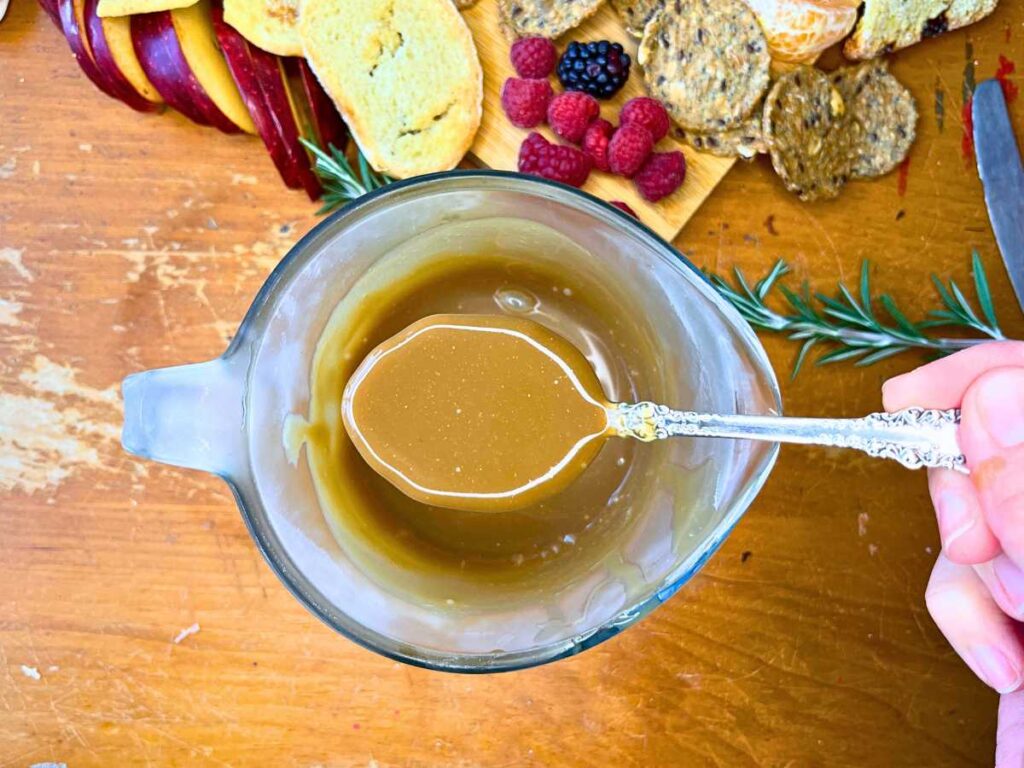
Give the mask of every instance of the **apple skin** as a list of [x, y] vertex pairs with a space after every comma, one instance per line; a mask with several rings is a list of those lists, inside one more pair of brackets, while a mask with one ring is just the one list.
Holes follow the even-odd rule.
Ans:
[[257, 128], [257, 132], [263, 141], [273, 162], [286, 186], [296, 189], [303, 188], [300, 168], [307, 163], [305, 155], [301, 155], [301, 165], [290, 150], [279, 128], [274, 114], [266, 100], [255, 71], [248, 42], [232, 27], [223, 21], [223, 11], [219, 5], [214, 5], [211, 10], [214, 28], [218, 44], [226, 59], [228, 67]]
[[98, 0], [84, 0], [84, 13], [86, 38], [92, 50], [93, 58], [98, 69], [105, 73], [110, 81], [116, 84], [121, 99], [131, 108], [140, 112], [153, 112], [162, 110], [162, 105], [150, 101], [137, 92], [120, 70], [107, 43], [101, 20], [96, 11]]
[[166, 103], [192, 121], [201, 125], [211, 125], [210, 121], [192, 98], [192, 88], [198, 88], [198, 84], [180, 51], [168, 11], [134, 15], [131, 19], [131, 36], [136, 55], [145, 73]]
[[248, 46], [254, 67], [254, 72], [280, 133], [284, 137], [286, 146], [295, 159], [301, 187], [305, 189], [311, 200], [317, 200], [322, 195], [323, 189], [316, 175], [312, 170], [308, 154], [299, 140], [300, 132], [290, 104], [285, 82], [285, 77], [279, 57], [264, 51], [255, 46]]
[[135, 15], [131, 19], [132, 40], [136, 54], [145, 73], [166, 103], [197, 124], [213, 126], [226, 133], [238, 133], [242, 130], [223, 114], [210, 99], [189, 66], [179, 43], [169, 10]]
[[[52, 0], [57, 10], [61, 28], [72, 52], [85, 75], [103, 92], [112, 98], [123, 101], [130, 98], [130, 94], [126, 93], [100, 69], [93, 60], [76, 13], [75, 0]], [[135, 93], [133, 88], [130, 93]]]
[[323, 148], [327, 149], [330, 144], [339, 150], [344, 151], [348, 138], [347, 128], [333, 102], [322, 87], [305, 59], [300, 57], [290, 59], [297, 71], [313, 116], [313, 120]]

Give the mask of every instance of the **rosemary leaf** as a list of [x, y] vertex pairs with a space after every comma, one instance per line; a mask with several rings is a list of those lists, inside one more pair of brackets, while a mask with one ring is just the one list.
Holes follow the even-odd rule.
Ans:
[[854, 363], [855, 366], [867, 366], [906, 351], [904, 347], [890, 347], [877, 350], [868, 354]]
[[985, 272], [978, 252], [976, 250], [972, 252], [972, 272], [975, 282], [975, 286], [979, 304], [990, 328], [998, 328], [999, 324], [995, 314], [994, 306]]
[[931, 277], [932, 282], [938, 292], [943, 303], [948, 308], [955, 308], [955, 302], [943, 282], [934, 273]]
[[861, 301], [869, 314], [871, 313], [870, 267], [870, 262], [867, 260], [863, 260], [861, 270], [860, 285]]
[[817, 365], [824, 365], [841, 361], [857, 357], [863, 355], [866, 350], [862, 348], [839, 348], [823, 355], [818, 358], [816, 362]]
[[955, 281], [950, 281], [949, 286], [958, 304], [960, 314], [966, 319], [967, 323], [976, 327], [981, 327], [982, 323], [975, 313], [964, 295]]
[[[802, 344], [795, 360], [791, 373], [791, 379], [795, 379], [799, 372], [808, 354], [814, 346], [820, 340], [815, 337], [810, 337]], [[794, 335], [789, 338], [795, 338]]]
[[888, 294], [884, 294], [879, 297], [879, 301], [901, 330], [908, 336], [912, 338], [923, 338], [919, 328], [910, 322]]
[[762, 302], [771, 290], [777, 280], [791, 271], [783, 260], [778, 260], [769, 273], [761, 280], [756, 285], [755, 291], [757, 299]]

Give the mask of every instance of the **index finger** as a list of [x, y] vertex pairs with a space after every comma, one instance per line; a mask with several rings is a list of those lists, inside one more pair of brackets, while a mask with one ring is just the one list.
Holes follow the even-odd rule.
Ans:
[[945, 409], [958, 407], [967, 389], [977, 378], [990, 369], [1002, 367], [1024, 366], [1024, 341], [1000, 341], [981, 344], [928, 364], [908, 373], [889, 379], [882, 387], [883, 403], [886, 410], [891, 412], [914, 406]]

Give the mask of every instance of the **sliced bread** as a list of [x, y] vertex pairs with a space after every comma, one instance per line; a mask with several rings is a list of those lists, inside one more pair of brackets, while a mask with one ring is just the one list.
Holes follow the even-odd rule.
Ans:
[[969, 25], [990, 14], [996, 7], [998, 0], [865, 0], [861, 17], [853, 34], [844, 45], [844, 54], [850, 59], [868, 59], [887, 52], [901, 49], [927, 38]]
[[307, 60], [322, 85], [338, 107], [360, 149], [375, 169], [399, 179], [453, 168], [467, 152], [479, 127], [482, 111], [483, 85], [482, 71], [471, 33], [451, 0], [304, 0], [298, 26]]
[[302, 56], [302, 48], [297, 26], [298, 20], [298, 0], [223, 0], [223, 8], [224, 20], [251, 43], [264, 50], [282, 56]]
[[104, 17], [131, 16], [186, 7], [195, 4], [198, 0], [99, 0], [97, 7], [97, 16]]

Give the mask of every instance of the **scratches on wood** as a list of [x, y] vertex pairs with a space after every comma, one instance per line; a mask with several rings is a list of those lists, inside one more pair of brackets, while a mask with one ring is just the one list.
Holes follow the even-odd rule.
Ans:
[[18, 249], [11, 247], [0, 247], [0, 265], [5, 265], [15, 272], [15, 274], [24, 281], [29, 283], [33, 282], [35, 278], [32, 272], [24, 265], [23, 261], [24, 249]]
[[71, 367], [54, 362], [37, 354], [17, 378], [21, 392], [12, 392], [9, 388], [0, 393], [0, 490], [28, 492], [53, 491], [75, 472], [84, 469], [111, 471], [123, 468], [120, 460], [114, 461], [120, 433], [120, 400], [115, 387], [99, 389], [80, 383]]

